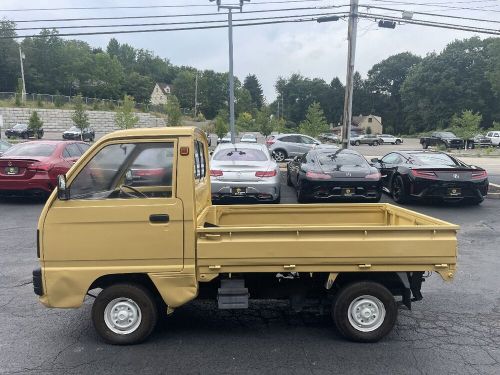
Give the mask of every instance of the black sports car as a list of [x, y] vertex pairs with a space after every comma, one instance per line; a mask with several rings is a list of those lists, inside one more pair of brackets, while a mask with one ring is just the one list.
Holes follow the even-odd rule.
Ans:
[[83, 137], [81, 137], [82, 132], [81, 131], [78, 127], [74, 126], [62, 133], [62, 138], [66, 140], [79, 140], [88, 141], [92, 142], [95, 138], [95, 131], [91, 128], [85, 128], [83, 131]]
[[479, 205], [487, 194], [489, 184], [486, 171], [478, 167], [468, 165], [453, 157], [443, 152], [431, 151], [400, 151], [389, 153], [381, 159], [371, 159], [382, 175], [383, 190], [392, 196], [397, 203], [405, 203], [411, 199], [438, 198], [445, 201], [458, 201], [467, 200]]
[[32, 129], [31, 130], [27, 124], [16, 124], [14, 127], [5, 131], [5, 135], [10, 139], [11, 138], [24, 138], [22, 139], [35, 138], [40, 139], [42, 138], [44, 134], [44, 130], [40, 129], [36, 131]]
[[305, 154], [294, 158], [287, 166], [287, 184], [296, 188], [298, 201], [302, 203], [311, 200], [324, 200], [361, 201], [378, 202], [382, 195], [380, 174], [376, 168], [371, 166], [362, 155], [355, 151], [328, 146], [320, 146]]

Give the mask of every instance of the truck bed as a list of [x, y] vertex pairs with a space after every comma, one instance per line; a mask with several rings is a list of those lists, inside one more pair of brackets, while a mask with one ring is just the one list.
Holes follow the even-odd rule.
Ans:
[[197, 238], [198, 272], [202, 275], [232, 272], [337, 272], [384, 271], [408, 272], [415, 271], [438, 271], [445, 279], [453, 277], [456, 261], [456, 233], [458, 226], [389, 204], [320, 204], [314, 205], [209, 206], [198, 219]]

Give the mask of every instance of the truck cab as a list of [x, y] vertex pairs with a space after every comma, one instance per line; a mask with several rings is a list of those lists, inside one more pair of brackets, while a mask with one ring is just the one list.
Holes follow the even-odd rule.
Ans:
[[423, 299], [420, 290], [423, 272], [434, 271], [447, 281], [453, 278], [456, 262], [456, 225], [387, 204], [213, 206], [211, 202], [208, 146], [205, 133], [195, 128], [177, 128], [135, 129], [115, 132], [100, 139], [78, 160], [65, 176], [59, 176], [58, 186], [46, 203], [38, 223], [37, 242], [40, 265], [33, 273], [34, 290], [43, 305], [56, 308], [78, 308], [86, 297], [96, 298], [91, 311], [95, 329], [106, 342], [113, 344], [134, 344], [145, 340], [153, 330], [159, 313], [172, 314], [175, 309], [196, 298], [215, 299], [222, 310], [247, 308], [251, 299], [290, 299], [292, 308], [298, 311], [312, 301], [321, 311], [327, 306], [340, 333], [348, 339], [365, 342], [377, 341], [389, 333], [397, 320], [396, 296], [409, 308], [412, 301]]

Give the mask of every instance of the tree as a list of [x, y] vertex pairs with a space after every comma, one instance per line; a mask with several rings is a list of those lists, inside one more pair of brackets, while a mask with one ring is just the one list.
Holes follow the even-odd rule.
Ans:
[[259, 132], [266, 137], [272, 133], [273, 129], [269, 112], [266, 108], [262, 108], [262, 110], [261, 110], [257, 113], [255, 123], [256, 121], [256, 126]]
[[11, 92], [16, 90], [17, 80], [20, 71], [18, 45], [15, 39], [11, 38], [17, 35], [15, 31], [16, 26], [14, 22], [0, 20], [0, 37], [9, 37], [6, 39], [0, 39], [0, 91], [7, 91]]
[[183, 108], [193, 108], [194, 105], [195, 89], [196, 73], [188, 70], [181, 70], [177, 75], [177, 76], [173, 82], [173, 92], [179, 101], [180, 106]]
[[264, 97], [262, 88], [257, 76], [253, 74], [250, 74], [245, 78], [243, 87], [249, 92], [251, 100], [252, 107], [260, 111], [264, 103]]
[[285, 123], [286, 123], [284, 119], [280, 119], [276, 117], [273, 116], [271, 120], [271, 124], [272, 130], [280, 134], [284, 133], [286, 129]]
[[238, 117], [237, 122], [236, 120], [236, 125], [239, 131], [254, 131], [255, 129], [255, 124], [254, 119], [253, 119], [251, 114], [247, 112], [242, 112]]
[[458, 136], [466, 140], [472, 138], [480, 132], [480, 126], [482, 119], [482, 115], [474, 112], [470, 110], [464, 110], [460, 115], [456, 114], [453, 115], [450, 123], [452, 131]]
[[129, 129], [135, 127], [139, 120], [139, 117], [134, 113], [135, 103], [134, 98], [125, 94], [122, 105], [117, 111], [115, 115], [114, 121], [116, 126], [121, 129]]
[[43, 122], [36, 111], [33, 111], [29, 119], [29, 124], [28, 122], [29, 129], [33, 130], [36, 133], [42, 128], [43, 124]]
[[255, 112], [254, 109], [255, 109], [252, 104], [252, 99], [250, 93], [247, 89], [242, 87], [243, 88], [237, 88], [235, 91], [235, 112], [236, 116], [237, 116], [242, 113], [251, 113]]
[[87, 114], [83, 104], [83, 99], [81, 95], [79, 95], [73, 99], [74, 107], [75, 110], [72, 116], [72, 120], [77, 128], [81, 130], [80, 136], [82, 137], [84, 129], [88, 128], [89, 126], [88, 114]]
[[300, 123], [299, 127], [301, 133], [314, 137], [323, 132], [327, 132], [329, 128], [320, 105], [319, 103], [315, 102], [309, 106], [306, 116], [306, 119]]
[[229, 126], [228, 123], [228, 116], [229, 118], [227, 111], [223, 109], [224, 110], [220, 110], [215, 118], [215, 122], [214, 129], [215, 134], [221, 139], [227, 134]]
[[170, 95], [167, 103], [165, 106], [165, 110], [168, 117], [168, 125], [171, 126], [181, 126], [182, 114], [178, 99], [175, 95]]

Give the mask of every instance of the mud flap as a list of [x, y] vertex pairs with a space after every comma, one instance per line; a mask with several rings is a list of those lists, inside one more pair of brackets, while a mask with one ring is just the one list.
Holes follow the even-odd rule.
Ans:
[[405, 306], [411, 311], [411, 302], [419, 301], [423, 299], [421, 292], [421, 285], [424, 280], [423, 275], [424, 272], [397, 272], [398, 275], [404, 286], [404, 289], [402, 295], [402, 301]]

